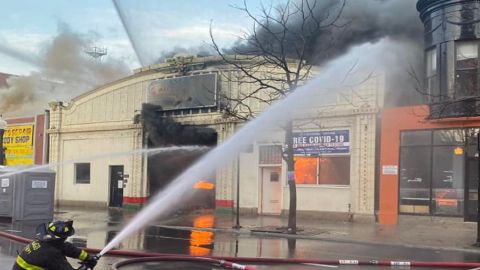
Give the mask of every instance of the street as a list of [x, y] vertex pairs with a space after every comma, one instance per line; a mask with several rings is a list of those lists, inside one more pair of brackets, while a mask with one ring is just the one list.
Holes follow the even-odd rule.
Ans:
[[[237, 233], [233, 230], [228, 232], [214, 229], [215, 216], [208, 212], [197, 214], [194, 219], [177, 216], [155, 224], [127, 239], [122, 243], [119, 249], [151, 252], [200, 256], [213, 256], [275, 258], [308, 258], [334, 260], [345, 259], [365, 260], [432, 261], [478, 262], [480, 258], [480, 252], [473, 250], [453, 250], [417, 248], [407, 247], [391, 243], [379, 244], [337, 241], [323, 241], [312, 239], [304, 239], [286, 238], [281, 235], [277, 237], [263, 234]], [[77, 232], [71, 240], [78, 245], [101, 249], [107, 244], [129, 219], [134, 215], [134, 211], [108, 210], [87, 211], [83, 210], [68, 210], [56, 212], [57, 218], [74, 218]], [[219, 269], [197, 263], [181, 263], [167, 262], [165, 263], [152, 263], [123, 267], [120, 269]], [[31, 238], [37, 222], [16, 222], [12, 223], [8, 220], [3, 220], [0, 224], [0, 230]], [[370, 266], [341, 266], [303, 265], [294, 264], [292, 265], [258, 265], [258, 269], [309, 269], [330, 268], [353, 269], [384, 269], [390, 267]], [[11, 265], [17, 253], [23, 245], [6, 240], [0, 239], [1, 251], [0, 264], [5, 265]], [[95, 270], [105, 270], [110, 269], [111, 265], [123, 258], [104, 256], [100, 260]], [[178, 225], [196, 227], [196, 230], [190, 230]], [[71, 260], [72, 265], [76, 266], [75, 260]]]

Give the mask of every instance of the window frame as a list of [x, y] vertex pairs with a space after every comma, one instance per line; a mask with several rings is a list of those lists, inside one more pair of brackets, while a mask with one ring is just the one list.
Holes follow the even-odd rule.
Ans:
[[[454, 51], [454, 68], [455, 66], [454, 75], [454, 98], [465, 98], [477, 96], [480, 96], [480, 45], [478, 40], [461, 40], [455, 42]], [[467, 43], [472, 43], [476, 45], [477, 49], [477, 65], [475, 69], [471, 68], [458, 68], [458, 47], [464, 44], [469, 44]], [[459, 88], [458, 71], [462, 71], [464, 72], [470, 70], [476, 70], [477, 88], [474, 92], [474, 95], [464, 95], [469, 92]], [[465, 93], [461, 95], [460, 93]]]
[[[442, 129], [430, 129], [408, 130], [401, 131], [399, 139], [400, 140], [399, 163], [399, 169], [402, 170], [403, 169], [402, 158], [401, 154], [403, 149], [422, 147], [427, 148], [430, 153], [430, 157], [429, 168], [428, 168], [430, 176], [429, 189], [429, 199], [428, 203], [429, 209], [428, 213], [413, 212], [409, 212], [401, 211], [401, 188], [401, 173], [398, 174], [398, 213], [401, 214], [413, 215], [434, 216], [441, 216], [460, 217], [465, 215], [465, 213], [454, 214], [447, 214], [437, 213], [434, 211], [435, 207], [433, 204], [435, 203], [434, 196], [434, 170], [433, 172], [434, 164], [434, 157], [433, 155], [434, 149], [437, 149], [445, 147], [456, 147], [460, 146], [464, 148], [464, 154], [467, 152], [465, 148], [468, 146], [464, 143], [463, 145], [455, 141], [447, 143], [443, 142], [435, 141], [435, 134], [439, 132], [446, 131], [453, 131], [464, 132], [466, 128], [444, 128]], [[418, 132], [429, 132], [430, 138], [430, 144], [402, 144], [402, 133], [411, 133]], [[462, 183], [465, 193], [465, 180], [464, 178]]]
[[[87, 162], [81, 162], [77, 163], [74, 163], [74, 176], [75, 184], [90, 184], [91, 182], [91, 163]], [[83, 165], [88, 165], [88, 178], [82, 179], [79, 178], [79, 173], [78, 175], [79, 167]]]
[[[351, 186], [351, 155], [349, 154], [345, 154], [341, 155], [329, 155], [307, 156], [296, 156], [294, 157], [307, 158], [315, 158], [316, 160], [316, 171], [315, 175], [316, 175], [315, 183], [298, 183], [296, 180], [296, 185], [304, 187], [307, 186], [323, 187], [328, 186], [336, 186], [347, 187]], [[321, 157], [322, 158], [348, 158], [349, 169], [348, 174], [348, 184], [333, 184], [329, 183], [327, 184], [321, 183], [320, 162]]]
[[[438, 51], [436, 46], [435, 46], [425, 50], [425, 76], [427, 91], [430, 96], [432, 101], [438, 101], [438, 97], [440, 93], [438, 78], [439, 78], [438, 73], [439, 62], [438, 59]], [[433, 63], [435, 64], [431, 74], [429, 74], [430, 67], [433, 67]], [[430, 58], [430, 52], [433, 55]]]

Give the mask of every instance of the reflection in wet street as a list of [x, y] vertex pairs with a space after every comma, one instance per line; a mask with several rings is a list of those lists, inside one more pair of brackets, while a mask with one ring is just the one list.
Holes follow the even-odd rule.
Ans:
[[[213, 212], [204, 211], [188, 218], [179, 215], [162, 219], [124, 241], [118, 249], [177, 254], [187, 254], [195, 256], [218, 256], [264, 258], [303, 258], [326, 259], [391, 260], [439, 261], [480, 262], [480, 254], [475, 252], [434, 250], [370, 244], [349, 243], [306, 239], [291, 239], [241, 233], [215, 231], [211, 229], [220, 226], [225, 227], [221, 220], [216, 220]], [[124, 223], [131, 219], [135, 212], [131, 211], [109, 210], [93, 210], [89, 211], [70, 209], [56, 214], [57, 219], [73, 218], [75, 220], [76, 234], [72, 241], [81, 245], [101, 249], [121, 230]], [[128, 266], [121, 269], [173, 269], [177, 270], [190, 269], [221, 269], [221, 268], [199, 263], [163, 263], [159, 262]], [[0, 230], [30, 238], [34, 237], [34, 230], [39, 222], [13, 222], [3, 219], [0, 223]], [[389, 267], [367, 266], [344, 266], [300, 265], [258, 265], [257, 269], [299, 269], [297, 270], [336, 268], [343, 269], [390, 269]], [[0, 265], [12, 265], [18, 250], [22, 249], [23, 245], [8, 240], [0, 239]], [[112, 264], [123, 259], [109, 256], [102, 258], [95, 270], [109, 270]], [[72, 265], [77, 266], [75, 260], [71, 260]]]
[[[205, 256], [211, 254], [212, 248], [213, 250], [213, 246], [214, 232], [208, 231], [192, 230], [190, 236], [190, 250], [189, 254], [193, 256]], [[214, 214], [204, 214], [206, 215], [201, 215], [195, 218], [193, 222], [193, 227], [198, 228], [213, 228], [214, 224]]]

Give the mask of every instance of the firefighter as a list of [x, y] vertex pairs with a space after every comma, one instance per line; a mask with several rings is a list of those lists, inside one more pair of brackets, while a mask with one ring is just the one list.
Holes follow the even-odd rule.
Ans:
[[27, 245], [17, 257], [16, 262], [12, 269], [15, 270], [27, 269], [38, 270], [70, 270], [74, 269], [67, 260], [66, 257], [79, 259], [86, 269], [88, 268], [93, 269], [97, 262], [98, 258], [87, 254], [87, 252], [76, 247], [72, 244], [64, 240], [75, 233], [72, 220], [58, 221], [41, 224], [37, 229], [37, 239]]

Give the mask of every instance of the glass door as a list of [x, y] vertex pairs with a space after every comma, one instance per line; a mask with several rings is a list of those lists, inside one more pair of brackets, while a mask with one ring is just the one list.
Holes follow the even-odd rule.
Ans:
[[479, 178], [478, 170], [479, 164], [477, 144], [477, 136], [476, 131], [474, 135], [473, 133], [468, 139], [468, 143], [466, 163], [466, 174], [465, 203], [465, 221], [477, 221], [478, 194], [478, 186]]
[[465, 220], [468, 221], [476, 221], [477, 214], [478, 196], [478, 158], [473, 158], [469, 157], [467, 161], [467, 184], [468, 188], [466, 190], [466, 195]]

